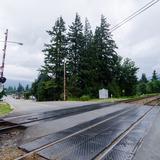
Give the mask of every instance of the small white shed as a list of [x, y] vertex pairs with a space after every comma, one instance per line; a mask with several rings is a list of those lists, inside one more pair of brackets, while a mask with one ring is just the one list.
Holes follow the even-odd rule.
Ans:
[[99, 99], [103, 99], [108, 98], [108, 90], [103, 88], [104, 89], [99, 90]]

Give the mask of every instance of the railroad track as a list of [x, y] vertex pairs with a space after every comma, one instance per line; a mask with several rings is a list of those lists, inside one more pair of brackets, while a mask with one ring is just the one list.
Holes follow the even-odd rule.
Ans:
[[[107, 114], [107, 116], [104, 116], [104, 120], [102, 116], [102, 120], [103, 119], [102, 121], [100, 116], [100, 122], [99, 120], [96, 124], [94, 121], [95, 121], [94, 119], [92, 124], [92, 122], [89, 122], [89, 126], [88, 124], [87, 127], [80, 130], [77, 129], [75, 133], [75, 128], [73, 128], [74, 132], [72, 134], [68, 134], [68, 135], [62, 138], [58, 139], [55, 140], [51, 142], [46, 144], [42, 144], [39, 148], [39, 146], [36, 147], [36, 149], [33, 149], [28, 153], [24, 155], [23, 156], [16, 159], [14, 160], [19, 160], [24, 158], [28, 156], [30, 156], [49, 147], [64, 141], [75, 136], [80, 134], [88, 130], [98, 126], [99, 125], [109, 121], [113, 119], [118, 117], [119, 116], [124, 115], [122, 114], [126, 113], [130, 111], [133, 111], [134, 110], [133, 108], [126, 111], [127, 110], [125, 110], [110, 117], [109, 115], [109, 118]], [[72, 128], [70, 129], [65, 130], [65, 132], [70, 132], [68, 131], [72, 130]], [[86, 126], [86, 122], [85, 124], [82, 124], [82, 126]], [[81, 124], [80, 126], [77, 128], [81, 128]], [[61, 133], [56, 133], [59, 134]]]
[[[25, 128], [24, 124], [25, 125], [32, 124], [36, 122], [41, 122], [49, 120], [54, 120], [62, 118], [69, 116], [70, 116], [82, 113], [95, 110], [104, 108], [116, 104], [114, 103], [103, 103], [99, 104], [87, 105], [86, 106], [71, 108], [63, 109], [52, 111], [45, 112], [43, 113], [35, 114], [23, 115], [25, 116], [12, 117], [1, 119], [0, 124], [0, 133], [8, 131], [13, 129], [20, 128]], [[7, 127], [2, 127], [2, 126], [6, 126]]]
[[[144, 101], [143, 104], [146, 105], [150, 103], [152, 101], [154, 101], [160, 98], [160, 96], [147, 96], [145, 97], [139, 97], [134, 99], [124, 100], [123, 100], [119, 102], [127, 103], [131, 103], [135, 102], [135, 103], [143, 100], [146, 100], [146, 102]], [[152, 100], [152, 98], [153, 98], [153, 99]], [[151, 100], [150, 101], [150, 99], [151, 99]]]
[[[94, 121], [92, 125], [91, 125], [89, 121], [88, 126], [88, 127], [82, 129], [81, 126], [80, 129], [82, 130], [78, 130], [76, 133], [74, 129], [73, 128], [74, 132], [71, 134], [66, 135], [68, 136], [61, 137], [61, 138], [51, 142], [43, 145], [44, 146], [39, 147], [32, 151], [30, 151], [22, 157], [17, 158], [16, 160], [20, 159], [24, 159], [23, 158], [31, 155], [36, 154], [40, 152], [40, 154], [43, 158], [43, 155], [41, 155], [41, 151], [42, 152], [48, 148], [49, 148], [70, 139], [70, 138], [80, 134], [81, 133], [88, 130], [89, 129], [96, 127], [102, 123], [105, 122], [109, 121], [115, 118], [123, 113], [119, 112], [120, 113], [115, 113], [115, 115], [113, 115], [107, 119], [106, 116], [103, 120], [101, 119], [96, 125]], [[33, 118], [29, 118], [29, 121], [19, 124], [7, 124], [5, 120], [4, 122], [3, 119], [0, 121], [0, 125], [4, 126], [6, 127], [0, 127], [0, 132], [7, 132], [13, 129], [20, 128], [24, 128], [23, 124], [27, 124], [39, 121], [43, 121], [44, 120], [43, 118], [39, 119], [37, 119], [34, 117]], [[56, 116], [54, 115], [53, 117], [49, 117], [49, 116], [45, 119], [56, 119], [64, 117], [71, 115], [74, 115], [78, 113], [74, 112], [69, 113], [69, 109], [67, 114], [66, 114], [62, 112], [55, 118], [52, 118]], [[159, 101], [160, 98], [158, 97], [156, 97], [156, 98], [150, 101], [145, 103], [145, 105], [153, 105], [155, 106], [160, 104]], [[104, 108], [104, 104], [98, 109]], [[86, 110], [82, 110], [81, 113], [86, 112]], [[19, 116], [22, 118], [29, 115], [24, 115], [26, 116]], [[94, 110], [95, 110], [95, 108], [93, 109], [89, 109], [89, 111]], [[12, 118], [15, 119], [17, 118], [15, 117], [13, 117], [9, 119], [11, 120]], [[130, 111], [128, 109], [128, 111], [124, 111], [124, 113], [127, 112], [126, 113]], [[129, 127], [126, 131], [128, 134], [127, 130], [131, 131], [129, 129]], [[114, 104], [108, 104], [108, 106], [112, 105]], [[126, 102], [126, 103], [130, 103], [131, 101]], [[110, 150], [107, 150], [107, 152], [110, 152]], [[98, 157], [98, 155], [96, 155], [95, 158]], [[35, 115], [33, 113], [32, 116], [34, 116]], [[134, 100], [134, 101], [138, 101], [136, 100], [138, 99]], [[124, 130], [124, 134], [125, 136], [125, 132]], [[108, 148], [108, 146], [104, 148]], [[104, 150], [103, 148], [101, 151]], [[144, 100], [146, 98], [145, 96]], [[155, 103], [155, 104], [152, 103], [156, 102]], [[135, 109], [134, 107], [133, 111]], [[118, 103], [113, 103], [116, 104]], [[46, 158], [45, 155], [44, 157]], [[100, 151], [99, 153], [101, 153]], [[133, 99], [132, 101], [133, 102]], [[136, 124], [137, 126], [137, 123]], [[9, 126], [10, 125], [12, 126]]]
[[[107, 154], [111, 152], [113, 148], [115, 148], [117, 144], [121, 142], [128, 134], [130, 134], [131, 131], [134, 130], [135, 127], [142, 122], [153, 109], [153, 107], [149, 110], [141, 117], [135, 122], [130, 126], [121, 134], [109, 145], [97, 155], [96, 155], [94, 159], [97, 160], [103, 160], [103, 159], [107, 160], [107, 159], [109, 160], [109, 156]], [[133, 152], [135, 155], [135, 153], [138, 148], [135, 148], [137, 149], [132, 152], [132, 156], [133, 158]], [[139, 144], [138, 144], [140, 147], [140, 143], [141, 143], [142, 143], [142, 141], [141, 139]], [[141, 138], [144, 139], [144, 137]], [[131, 156], [129, 156], [130, 157], [131, 159]]]
[[[30, 149], [26, 149], [27, 147], [25, 145], [19, 148], [29, 151], [29, 152], [20, 157], [19, 157], [14, 160], [20, 160], [26, 157], [30, 156], [34, 154], [37, 154], [47, 159], [70, 159], [82, 159], [89, 160], [93, 159], [97, 160], [101, 160], [105, 158], [105, 160], [109, 160], [108, 155], [109, 154], [111, 154], [117, 144], [118, 144], [139, 125], [145, 123], [142, 121], [149, 119], [154, 119], [154, 115], [156, 115], [159, 111], [156, 106], [160, 103], [159, 100], [159, 96], [158, 98], [150, 101], [151, 102], [146, 102], [146, 105], [150, 105], [148, 104], [155, 102], [153, 107], [149, 106], [143, 107], [143, 109], [139, 107], [135, 107], [127, 110], [122, 111], [113, 115], [110, 117], [103, 117], [103, 119], [99, 119], [99, 120], [96, 124], [94, 119], [93, 122], [88, 122], [88, 126], [82, 129], [79, 125], [80, 130], [77, 130], [77, 132], [75, 128], [68, 129], [68, 130], [64, 132], [68, 133], [70, 133], [66, 136], [56, 139], [53, 134], [53, 137], [47, 137], [52, 140], [51, 141], [40, 146], [36, 145], [36, 143], [32, 142], [28, 145], [31, 146], [37, 146], [34, 148]], [[122, 117], [126, 117], [126, 119], [131, 117], [136, 114], [135, 119], [131, 119], [132, 122], [129, 125], [126, 121], [126, 127], [127, 128], [123, 129], [119, 128], [119, 132], [115, 135], [112, 133], [107, 135], [108, 132], [114, 128], [115, 130], [118, 126], [123, 128], [123, 125], [119, 126], [119, 122], [121, 121]], [[43, 142], [45, 137], [41, 137], [43, 138], [39, 141], [37, 139], [37, 145], [40, 142]], [[90, 145], [91, 149], [85, 148], [85, 147]], [[105, 141], [106, 140], [104, 139], [108, 137], [109, 137], [109, 141]], [[78, 137], [82, 141], [78, 142], [77, 142]], [[141, 139], [145, 136], [141, 135], [140, 139]], [[67, 147], [66, 149], [66, 144], [71, 144]], [[48, 151], [52, 151], [50, 156]], [[147, 124], [146, 128], [148, 129], [149, 125]], [[83, 158], [75, 158], [79, 156]], [[82, 126], [86, 125], [87, 124], [82, 124]], [[95, 145], [97, 148], [99, 149], [95, 149]], [[102, 139], [104, 140], [104, 143], [103, 143]], [[85, 153], [88, 151], [90, 153]], [[101, 142], [100, 139], [102, 137]], [[56, 133], [59, 134], [61, 133]], [[81, 138], [84, 137], [86, 138]], [[51, 139], [53, 138], [54, 140]], [[61, 146], [61, 151], [60, 149]]]
[[0, 122], [0, 133], [6, 132], [11, 130], [14, 129], [18, 129], [19, 128], [23, 129], [27, 128], [21, 125], [17, 124], [8, 123], [4, 121], [5, 122]]
[[[31, 124], [37, 122], [42, 122], [48, 120], [54, 120], [77, 114], [82, 113], [89, 111], [93, 111], [93, 110], [105, 108], [105, 107], [117, 104], [122, 102], [125, 103], [135, 102], [143, 99], [150, 98], [152, 97], [150, 96], [146, 97], [142, 97], [134, 99], [129, 100], [125, 100], [113, 103], [105, 103], [88, 105], [80, 107], [71, 108], [65, 109], [61, 109], [59, 110], [42, 113], [36, 114], [31, 114], [17, 117], [13, 117], [5, 118], [0, 120], [0, 133], [7, 132], [13, 129], [17, 129], [20, 128], [24, 129], [26, 128], [25, 125]], [[154, 100], [151, 100], [151, 102], [155, 101], [156, 98], [157, 100], [157, 96]], [[144, 104], [147, 105], [149, 105], [149, 102], [148, 102]], [[158, 98], [159, 100], [159, 97]]]
[[150, 101], [145, 103], [144, 105], [157, 106], [160, 104], [160, 97], [158, 95], [158, 97]]

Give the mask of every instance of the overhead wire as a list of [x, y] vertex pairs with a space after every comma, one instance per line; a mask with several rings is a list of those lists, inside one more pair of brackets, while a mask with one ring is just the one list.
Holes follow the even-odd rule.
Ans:
[[138, 10], [133, 13], [129, 16], [116, 25], [113, 27], [111, 28], [113, 29], [120, 25], [121, 24], [125, 21], [127, 20], [139, 12], [143, 9], [147, 7], [149, 5], [158, 0], [153, 0], [151, 1]]
[[110, 31], [112, 32], [119, 28], [125, 24], [130, 21], [134, 18], [148, 9], [160, 1], [160, 0], [153, 0], [151, 1], [135, 12], [133, 13], [129, 16], [113, 27], [112, 27]]

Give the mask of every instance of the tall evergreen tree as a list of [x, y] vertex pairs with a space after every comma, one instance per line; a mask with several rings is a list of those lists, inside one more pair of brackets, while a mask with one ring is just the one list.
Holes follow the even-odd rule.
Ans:
[[158, 80], [158, 76], [157, 75], [156, 70], [154, 70], [152, 76], [152, 81], [154, 81]]
[[17, 88], [17, 92], [19, 93], [22, 93], [24, 90], [24, 88], [20, 82]]
[[87, 18], [85, 19], [84, 32], [84, 46], [85, 50], [88, 50], [90, 47], [92, 43], [93, 38], [93, 34], [91, 28], [91, 26]]
[[84, 32], [84, 50], [82, 55], [81, 55], [80, 72], [81, 82], [82, 94], [87, 94], [91, 95], [93, 89], [91, 88], [94, 88], [93, 79], [94, 73], [93, 75], [94, 69], [94, 58], [92, 46], [93, 42], [93, 34], [91, 28], [91, 26], [87, 18], [85, 19]]
[[135, 87], [137, 83], [137, 78], [136, 74], [138, 69], [139, 68], [135, 66], [135, 61], [134, 63], [131, 59], [127, 58], [125, 59], [124, 60], [121, 66], [120, 73], [120, 79], [119, 83], [122, 90], [123, 92], [124, 90], [124, 95], [126, 96], [130, 96], [134, 94], [136, 92], [136, 88]]
[[56, 87], [56, 92], [57, 96], [56, 99], [60, 99], [60, 95], [63, 91], [63, 61], [64, 59], [67, 55], [67, 43], [66, 32], [65, 23], [61, 16], [59, 17], [55, 23], [54, 28], [53, 26], [52, 30], [48, 31], [47, 32], [51, 38], [50, 43], [51, 44], [45, 44], [45, 49], [42, 51], [45, 52], [45, 58], [44, 62], [45, 64], [43, 67], [44, 72], [45, 72], [51, 77], [52, 77], [55, 83]]
[[29, 85], [27, 84], [25, 88], [25, 91], [29, 91]]
[[14, 93], [15, 93], [17, 89], [16, 88], [14, 85], [13, 89]]
[[140, 94], [146, 94], [147, 92], [147, 85], [148, 79], [147, 81], [146, 75], [147, 74], [143, 73], [139, 82], [137, 86], [137, 93]]
[[115, 50], [116, 50], [117, 47], [114, 40], [113, 41], [112, 36], [109, 29], [109, 25], [106, 20], [106, 19], [102, 14], [101, 18], [101, 22], [100, 27], [97, 27], [95, 31], [94, 40], [94, 47], [96, 60], [95, 61], [97, 77], [97, 82], [100, 82], [99, 87], [107, 87], [108, 83], [113, 79], [114, 75], [115, 64], [116, 64], [119, 59], [119, 58]]
[[38, 77], [35, 81], [36, 82], [32, 83], [31, 94], [35, 96], [38, 101], [44, 101], [55, 100], [57, 97], [56, 88], [57, 90], [55, 83], [53, 79], [46, 74], [44, 73], [40, 73]]
[[74, 96], [79, 96], [81, 93], [81, 79], [79, 75], [80, 75], [80, 69], [81, 59], [84, 49], [84, 42], [83, 29], [83, 25], [82, 25], [80, 16], [77, 13], [74, 21], [70, 27], [69, 25], [68, 40], [68, 48], [69, 52], [68, 56], [69, 64], [68, 62], [69, 82], [69, 86], [71, 94], [76, 95]]
[[90, 96], [98, 96], [98, 90], [103, 87], [110, 89], [112, 94], [117, 97], [121, 95], [123, 89], [125, 95], [132, 95], [133, 93], [134, 87], [137, 81], [136, 72], [138, 69], [135, 65], [133, 61], [126, 59], [122, 64], [122, 58], [117, 55], [116, 51], [117, 47], [112, 37], [106, 18], [102, 14], [100, 26], [96, 27], [95, 31], [93, 35], [88, 19], [85, 20], [84, 31], [80, 16], [77, 13], [74, 22], [69, 26], [69, 30], [67, 36], [66, 33], [65, 23], [62, 18], [63, 17], [58, 18], [55, 24], [51, 30], [47, 32], [51, 38], [49, 44], [45, 44], [45, 48], [43, 51], [45, 54], [44, 66], [42, 67], [41, 72], [38, 78], [32, 85], [32, 94], [35, 95], [38, 100], [57, 100], [61, 98], [61, 93], [63, 93], [63, 70], [64, 64], [63, 62], [64, 58], [67, 58], [66, 72], [67, 76], [67, 93], [71, 96], [79, 97], [86, 94]]
[[148, 81], [146, 77], [146, 75], [147, 74], [143, 73], [141, 78], [140, 81], [140, 82], [145, 83], [149, 82]]

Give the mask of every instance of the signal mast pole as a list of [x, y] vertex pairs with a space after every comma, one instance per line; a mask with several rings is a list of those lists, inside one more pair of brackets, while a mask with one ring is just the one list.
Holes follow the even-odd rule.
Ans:
[[4, 69], [5, 62], [6, 52], [7, 46], [8, 32], [8, 28], [5, 33], [5, 39], [4, 43], [3, 56], [2, 60], [1, 73], [0, 72], [1, 75], [1, 79], [3, 77]]

